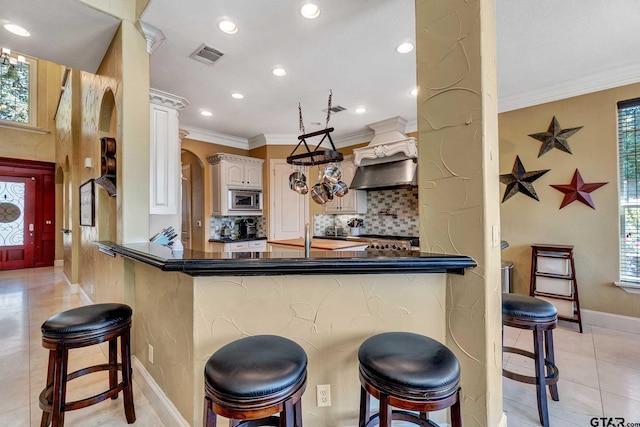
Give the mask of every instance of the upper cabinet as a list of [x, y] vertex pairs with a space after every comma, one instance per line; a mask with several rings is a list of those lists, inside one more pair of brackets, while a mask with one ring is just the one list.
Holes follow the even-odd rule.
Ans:
[[149, 166], [150, 174], [150, 207], [149, 214], [157, 214], [174, 215], [179, 213], [180, 167], [180, 144], [178, 111], [185, 107], [188, 103], [185, 99], [169, 94], [151, 89], [150, 94], [150, 142], [149, 146], [150, 162]]
[[221, 168], [225, 178], [226, 185], [230, 188], [243, 188], [258, 189], [262, 190], [263, 178], [262, 174], [263, 170], [263, 160], [240, 156], [222, 155], [210, 156], [213, 157], [219, 157], [221, 161]]
[[[367, 202], [366, 191], [362, 190], [349, 190], [347, 194], [342, 197], [335, 197], [324, 205], [324, 212], [328, 214], [363, 214], [367, 212]], [[338, 164], [342, 172], [342, 180], [349, 186], [354, 176], [356, 169], [352, 155], [348, 156], [345, 156], [344, 160]]]
[[206, 159], [210, 164], [212, 192], [211, 213], [215, 215], [262, 215], [263, 159], [254, 158], [224, 153], [219, 153]]

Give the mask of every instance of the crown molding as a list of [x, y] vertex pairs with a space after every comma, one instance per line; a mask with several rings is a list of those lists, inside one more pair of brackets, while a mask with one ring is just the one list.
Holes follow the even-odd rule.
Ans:
[[334, 142], [336, 148], [342, 148], [354, 145], [360, 144], [371, 141], [373, 139], [374, 133], [371, 129], [363, 131], [335, 139]]
[[150, 88], [149, 94], [150, 103], [174, 109], [180, 111], [190, 104], [185, 98], [165, 92], [156, 89]]
[[245, 138], [224, 134], [213, 131], [187, 126], [180, 126], [181, 129], [189, 132], [189, 139], [215, 144], [227, 146], [241, 149], [250, 150], [249, 141]]
[[298, 142], [298, 135], [288, 134], [260, 134], [250, 138], [248, 141], [250, 149], [254, 149], [266, 145], [270, 146], [275, 145], [293, 145], [295, 146]]
[[147, 53], [152, 54], [166, 38], [166, 35], [158, 28], [142, 20], [138, 19], [136, 26], [141, 32], [144, 36], [146, 41], [146, 47]]
[[636, 64], [624, 67], [618, 67], [614, 69], [604, 71], [558, 84], [548, 86], [544, 88], [516, 94], [504, 96], [499, 96], [498, 103], [498, 112], [501, 113], [573, 97], [640, 82], [640, 65]]

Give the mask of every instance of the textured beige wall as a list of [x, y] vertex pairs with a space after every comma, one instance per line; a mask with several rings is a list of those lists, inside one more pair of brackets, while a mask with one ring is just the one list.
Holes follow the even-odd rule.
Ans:
[[491, 246], [491, 227], [499, 227], [498, 183], [498, 152], [495, 55], [495, 5], [492, 0], [443, 2], [418, 0], [416, 4], [417, 28], [417, 62], [419, 94], [418, 100], [420, 237], [422, 250], [469, 255], [478, 263], [478, 267], [469, 271], [463, 276], [449, 276], [447, 290], [447, 344], [460, 359], [463, 400], [462, 405], [465, 426], [497, 426], [502, 418], [501, 364], [501, 318], [499, 277], [500, 259], [499, 248]]
[[[134, 293], [135, 297], [134, 304], [133, 352], [190, 425], [201, 425], [193, 423], [193, 413], [202, 411], [202, 402], [197, 402], [194, 409], [193, 390], [194, 390], [193, 349], [194, 288], [191, 277], [183, 274], [163, 272], [159, 269], [140, 263], [127, 260], [134, 270], [135, 280]], [[148, 362], [148, 344], [154, 346], [154, 364]]]
[[51, 162], [55, 162], [55, 124], [53, 119], [60, 94], [61, 66], [47, 61], [38, 60], [38, 86], [37, 95], [38, 99], [37, 118], [37, 127], [49, 133], [42, 134], [0, 127], [0, 156], [4, 157]]
[[[260, 334], [274, 334], [290, 338], [300, 344], [306, 351], [309, 359], [307, 390], [303, 399], [304, 426], [321, 427], [356, 425], [359, 393], [357, 350], [362, 341], [376, 333], [399, 330], [425, 334], [443, 342], [445, 338], [445, 274], [394, 275], [277, 276], [273, 277], [191, 277], [177, 273], [167, 273], [140, 263], [135, 263], [135, 354], [191, 425], [201, 425], [204, 365], [212, 353], [227, 343], [245, 336]], [[316, 408], [315, 389], [316, 384], [331, 384], [332, 407]], [[154, 365], [147, 363], [147, 343], [154, 345]], [[447, 417], [441, 412], [434, 418], [443, 422]]]
[[[511, 245], [504, 251], [503, 258], [514, 263], [513, 291], [528, 294], [529, 286], [532, 244], [561, 244], [574, 245], [576, 270], [581, 308], [623, 315], [640, 317], [640, 295], [630, 294], [614, 286], [611, 282], [619, 280], [619, 243], [617, 137], [617, 101], [640, 97], [640, 83], [504, 113], [499, 116], [500, 152], [500, 174], [510, 173], [517, 154], [528, 171], [547, 169], [551, 170], [533, 183], [540, 202], [519, 193], [501, 204], [502, 237]], [[553, 184], [569, 184], [577, 167], [586, 182], [610, 182], [590, 194], [596, 209], [577, 201], [559, 210], [564, 194], [549, 186]], [[554, 115], [562, 128], [585, 127], [567, 139], [573, 155], [554, 149], [537, 158], [541, 143], [527, 135], [546, 131]], [[503, 195], [506, 186], [501, 185], [500, 189]]]

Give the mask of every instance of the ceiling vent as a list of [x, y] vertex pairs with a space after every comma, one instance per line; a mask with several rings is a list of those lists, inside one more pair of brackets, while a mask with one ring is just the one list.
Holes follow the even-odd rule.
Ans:
[[[336, 113], [347, 110], [347, 108], [340, 106], [336, 106], [329, 109], [332, 113]], [[321, 111], [326, 112], [328, 111], [328, 109], [324, 109]]]
[[221, 58], [225, 54], [220, 51], [212, 47], [205, 44], [202, 44], [199, 48], [190, 55], [191, 58], [201, 62], [207, 65], [212, 65]]

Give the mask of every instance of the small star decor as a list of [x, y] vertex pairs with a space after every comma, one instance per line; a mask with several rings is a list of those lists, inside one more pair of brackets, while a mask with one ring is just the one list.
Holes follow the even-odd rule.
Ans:
[[519, 192], [520, 192], [538, 201], [539, 200], [532, 183], [550, 170], [542, 170], [527, 172], [524, 167], [518, 156], [516, 157], [513, 168], [511, 173], [500, 175], [500, 182], [507, 185], [502, 202], [503, 203], [510, 198]]
[[591, 192], [609, 183], [608, 182], [592, 183], [585, 183], [578, 169], [576, 169], [573, 176], [571, 183], [566, 185], [552, 185], [550, 186], [564, 193], [564, 197], [559, 209], [560, 209], [577, 200], [589, 206], [595, 210], [595, 207], [590, 195]]
[[560, 125], [555, 116], [554, 116], [548, 128], [547, 132], [538, 133], [527, 135], [543, 143], [538, 154], [538, 158], [553, 148], [557, 148], [570, 154], [572, 153], [568, 143], [567, 138], [571, 136], [581, 129], [582, 129], [582, 126], [568, 129], [561, 129]]

